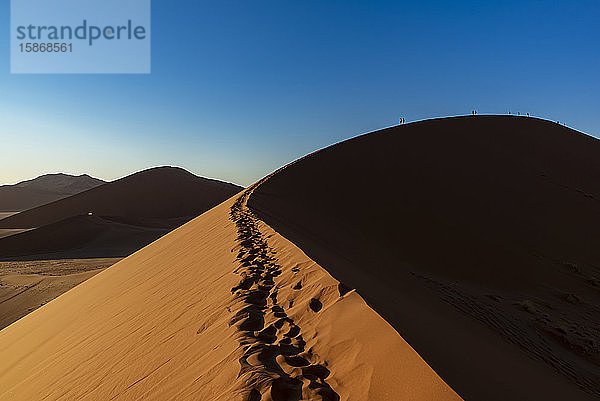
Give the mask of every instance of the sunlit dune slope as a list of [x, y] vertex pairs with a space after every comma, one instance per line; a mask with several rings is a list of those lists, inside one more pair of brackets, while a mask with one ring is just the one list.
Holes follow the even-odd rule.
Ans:
[[292, 244], [252, 215], [247, 208], [245, 194], [228, 200], [0, 331], [0, 400], [253, 400], [451, 400], [460, 399], [386, 322], [366, 305], [358, 293], [343, 286]]
[[372, 308], [385, 318], [458, 394], [469, 400], [547, 399], [558, 400], [593, 399], [600, 396], [600, 199], [600, 141], [578, 132], [540, 119], [502, 116], [477, 116], [431, 120], [390, 128], [348, 140], [305, 157], [273, 174], [259, 185], [250, 198], [249, 206], [260, 218], [292, 242], [344, 284], [359, 291]]
[[241, 190], [240, 186], [196, 176], [180, 168], [170, 167], [159, 167], [142, 171], [112, 182], [104, 184], [86, 191], [0, 220], [0, 228], [26, 228], [39, 227], [66, 219], [70, 217], [92, 213], [99, 216], [125, 216], [131, 218], [158, 218], [162, 219], [187, 216], [191, 218], [196, 216], [225, 200]]

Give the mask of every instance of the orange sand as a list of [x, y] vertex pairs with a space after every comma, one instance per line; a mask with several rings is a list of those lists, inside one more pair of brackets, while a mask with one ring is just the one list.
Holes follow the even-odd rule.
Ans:
[[[305, 342], [302, 352], [286, 357], [275, 351], [267, 360], [248, 350], [250, 345], [263, 350], [271, 346], [260, 340], [242, 346], [247, 333], [240, 331], [241, 319], [248, 316], [239, 312], [247, 306], [243, 289], [233, 292], [245, 270], [237, 256], [250, 250], [237, 239], [239, 228], [231, 217], [232, 198], [64, 294], [1, 331], [0, 400], [166, 400], [244, 400], [261, 392], [262, 400], [295, 399], [295, 395], [272, 386], [282, 375], [294, 382], [301, 380], [303, 399], [322, 399], [308, 384], [313, 382], [345, 400], [441, 400], [460, 399], [398, 334], [352, 290], [341, 297], [337, 281], [296, 247], [260, 221], [246, 218], [258, 229], [280, 271], [273, 279], [273, 290], [277, 290], [276, 301], [288, 320], [282, 328], [296, 326], [300, 330], [291, 343]], [[270, 311], [275, 301], [269, 297], [263, 318], [265, 328], [279, 319]], [[312, 369], [294, 367], [287, 362], [301, 360]], [[275, 334], [275, 345], [285, 338], [281, 330]], [[240, 202], [240, 213], [248, 216], [245, 204]], [[241, 360], [247, 365], [241, 373]]]

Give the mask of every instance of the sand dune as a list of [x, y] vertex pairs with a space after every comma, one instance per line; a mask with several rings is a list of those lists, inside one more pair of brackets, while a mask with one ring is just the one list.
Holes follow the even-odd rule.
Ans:
[[0, 331], [0, 342], [6, 351], [0, 361], [0, 400], [138, 400], [396, 400], [500, 400], [513, 399], [578, 400], [595, 399], [598, 389], [599, 290], [598, 203], [600, 196], [598, 140], [542, 120], [499, 117], [477, 117], [423, 121], [362, 136], [314, 153], [282, 169], [90, 279]]
[[[73, 217], [35, 229], [0, 239], [0, 260], [20, 260], [80, 258], [117, 257], [124, 257], [145, 246], [169, 232], [171, 228], [180, 225], [185, 222], [172, 221], [172, 227], [165, 228], [129, 224], [107, 217], [89, 216], [85, 215]], [[163, 220], [158, 223], [167, 224]]]
[[414, 400], [454, 400], [459, 398], [386, 322], [368, 307], [356, 292], [345, 288], [292, 244], [256, 218], [246, 209], [244, 197], [232, 198], [0, 331], [0, 343], [6, 351], [0, 361], [0, 400], [60, 399], [97, 400], [169, 399], [236, 400], [373, 400], [405, 399]]
[[70, 217], [92, 213], [99, 216], [125, 216], [131, 218], [171, 218], [187, 216], [191, 218], [198, 215], [240, 191], [241, 187], [231, 184], [199, 177], [179, 168], [167, 167], [160, 167], [143, 171], [72, 196], [0, 220], [0, 228], [26, 228], [39, 227], [66, 219]]
[[[16, 234], [24, 232], [30, 230], [28, 229], [0, 229], [0, 239], [6, 237]], [[18, 213], [19, 212], [0, 212], [0, 220]]]
[[6, 237], [21, 233], [28, 231], [30, 229], [0, 229], [0, 239]]
[[463, 398], [478, 400], [540, 399], [592, 399], [600, 396], [600, 246], [600, 141], [544, 120], [488, 116], [432, 120], [391, 128], [346, 141], [306, 157], [273, 174], [256, 189], [248, 202], [261, 219], [294, 243], [344, 284], [357, 289], [367, 302], [388, 321]]
[[[61, 199], [90, 189], [105, 183], [104, 181], [85, 175], [75, 176], [64, 174], [48, 174], [36, 178], [36, 179], [24, 181], [14, 185], [6, 185], [0, 186], [0, 211], [20, 211], [28, 209]], [[7, 217], [0, 214], [0, 219]]]

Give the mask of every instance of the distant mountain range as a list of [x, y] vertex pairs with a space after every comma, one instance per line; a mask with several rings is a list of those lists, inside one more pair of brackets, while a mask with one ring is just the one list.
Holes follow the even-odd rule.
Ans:
[[96, 187], [106, 182], [85, 174], [77, 176], [59, 173], [43, 175], [34, 179], [25, 181], [12, 185], [6, 185], [0, 186], [0, 211], [22, 211], [64, 198]]

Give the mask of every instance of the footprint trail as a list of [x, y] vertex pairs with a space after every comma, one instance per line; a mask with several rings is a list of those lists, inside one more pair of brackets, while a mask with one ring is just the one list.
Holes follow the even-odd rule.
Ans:
[[[285, 307], [292, 308], [292, 303], [280, 303], [278, 299], [278, 286], [275, 279], [283, 273], [274, 252], [268, 245], [266, 237], [260, 231], [257, 218], [246, 205], [251, 189], [241, 195], [230, 209], [230, 216], [236, 225], [238, 234], [237, 241], [240, 248], [237, 256], [240, 266], [235, 272], [241, 276], [240, 283], [231, 289], [236, 302], [241, 308], [232, 319], [230, 324], [235, 326], [240, 332], [239, 342], [244, 352], [239, 361], [241, 366], [240, 375], [246, 384], [245, 399], [249, 401], [271, 400], [276, 401], [287, 401], [310, 400], [339, 401], [340, 397], [326, 381], [331, 374], [326, 362], [320, 360], [306, 347], [301, 328], [286, 312]], [[312, 299], [310, 307], [315, 313], [321, 309], [320, 301]], [[303, 286], [299, 285], [293, 288], [301, 292]]]

